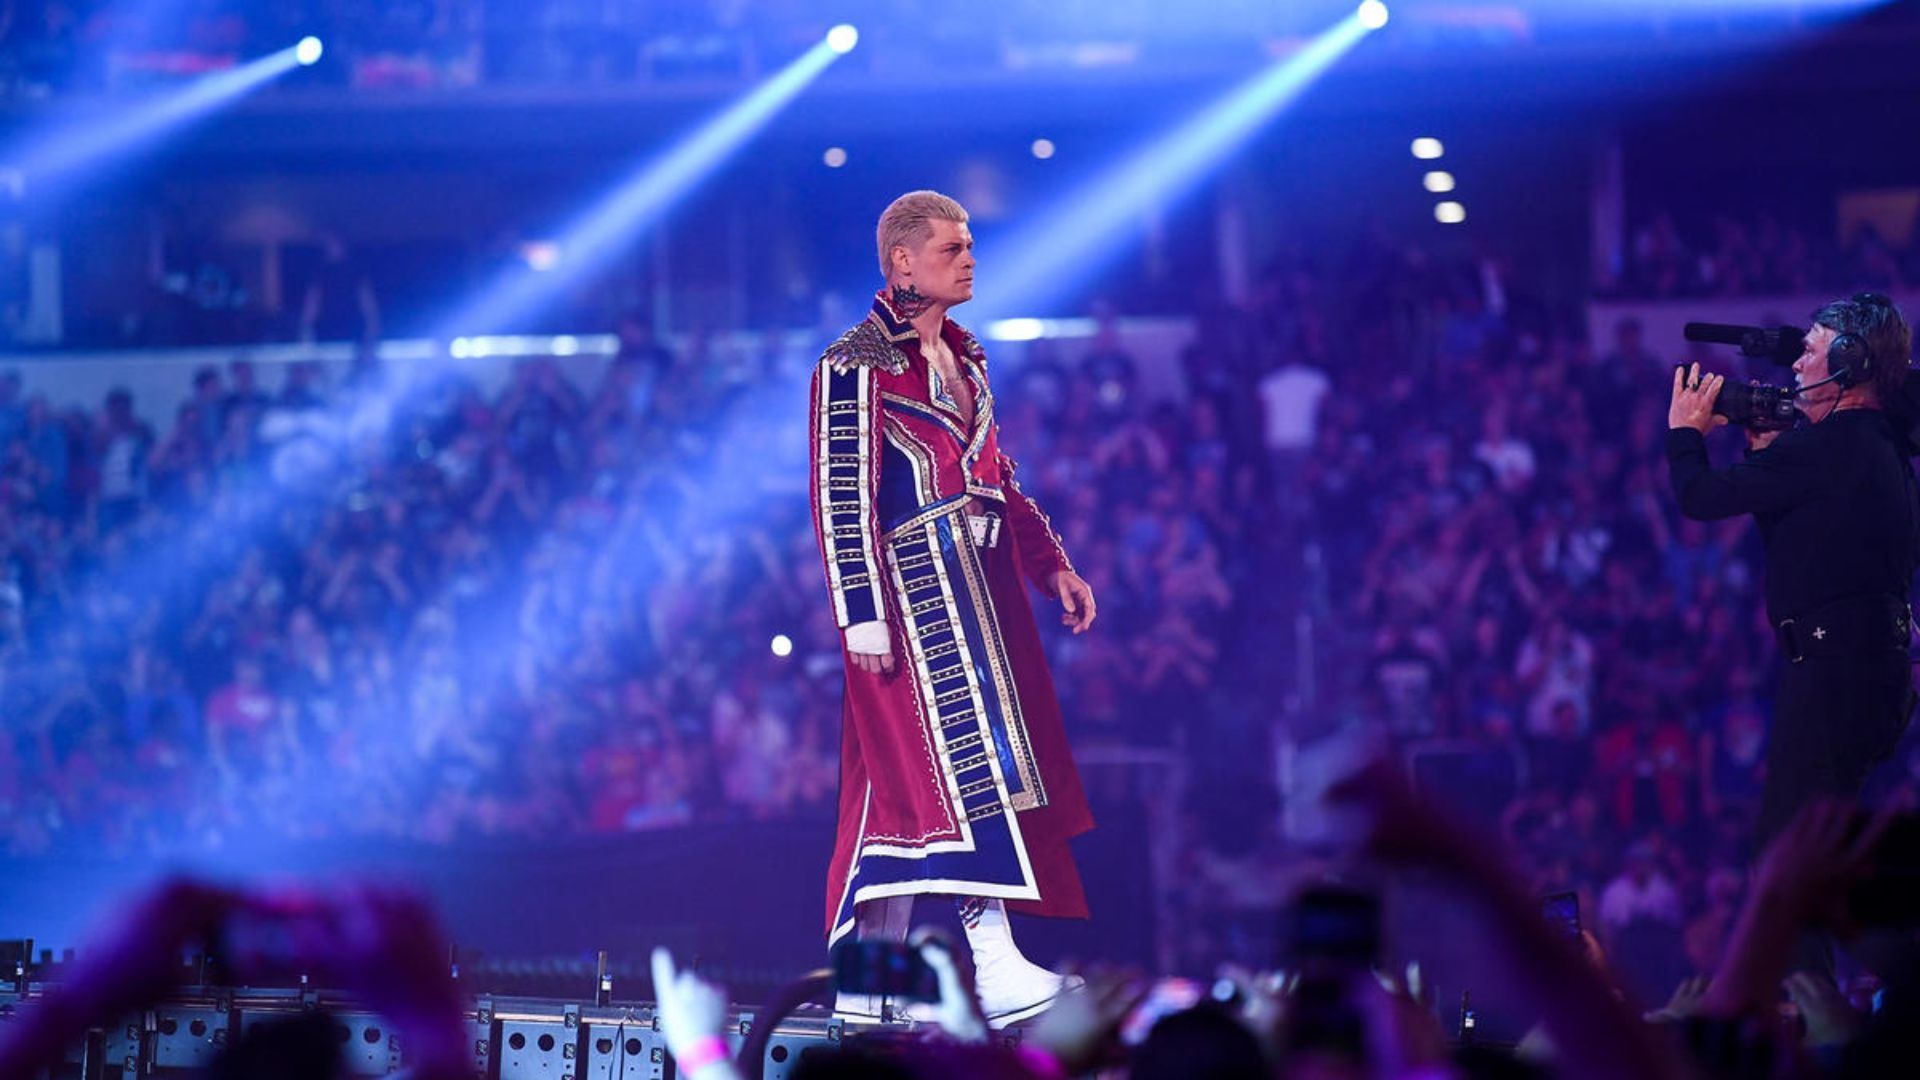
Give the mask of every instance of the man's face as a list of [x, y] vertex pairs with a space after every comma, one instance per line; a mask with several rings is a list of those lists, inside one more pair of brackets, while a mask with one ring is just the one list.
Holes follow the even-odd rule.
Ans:
[[904, 261], [905, 268], [911, 271], [910, 281], [923, 294], [937, 303], [953, 306], [972, 299], [974, 269], [973, 240], [967, 223], [936, 219], [931, 222], [933, 230], [929, 239], [917, 249], [908, 249]]
[[[1815, 324], [1804, 337], [1802, 355], [1793, 365], [1796, 386], [1807, 386], [1825, 379], [1829, 376], [1828, 350], [1832, 342], [1838, 335], [1832, 328]], [[1838, 385], [1830, 383], [1795, 398], [1796, 406], [1803, 412], [1810, 412], [1815, 406], [1825, 410], [1842, 392]]]

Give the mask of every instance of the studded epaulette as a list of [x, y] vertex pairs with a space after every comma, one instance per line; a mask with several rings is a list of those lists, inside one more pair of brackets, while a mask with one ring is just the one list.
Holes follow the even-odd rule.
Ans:
[[839, 337], [823, 354], [822, 360], [835, 374], [843, 374], [857, 367], [873, 367], [895, 375], [904, 371], [908, 363], [907, 357], [887, 338], [884, 332], [871, 321], [864, 320]]
[[967, 356], [983, 369], [986, 365], [986, 352], [978, 338], [969, 330], [961, 327], [962, 347]]

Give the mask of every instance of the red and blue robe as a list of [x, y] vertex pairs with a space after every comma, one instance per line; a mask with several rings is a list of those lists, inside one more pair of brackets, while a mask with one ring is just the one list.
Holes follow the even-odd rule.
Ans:
[[[1048, 520], [1014, 482], [1014, 463], [1000, 448], [984, 351], [975, 336], [948, 319], [941, 331], [974, 391], [971, 426], [921, 352], [918, 334], [881, 295], [868, 317], [826, 349], [811, 385], [812, 512], [838, 627], [883, 619], [889, 628], [896, 665], [892, 674], [872, 675], [846, 660], [837, 837], [827, 884], [827, 931], [830, 944], [852, 929], [857, 902], [922, 893], [1000, 898], [1015, 912], [1085, 918], [1086, 898], [1067, 841], [1093, 825], [1024, 586], [1025, 582], [1051, 595], [1051, 577], [1072, 565]], [[978, 547], [968, 524], [969, 509], [1002, 517], [999, 543]]]

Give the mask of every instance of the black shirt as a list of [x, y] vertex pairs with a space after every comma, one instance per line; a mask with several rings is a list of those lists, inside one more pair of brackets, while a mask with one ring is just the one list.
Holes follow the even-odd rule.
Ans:
[[1837, 600], [1878, 595], [1906, 601], [1915, 573], [1916, 544], [1920, 542], [1920, 502], [1916, 502], [1914, 476], [1904, 451], [1884, 413], [1873, 409], [1848, 409], [1807, 427], [1784, 432], [1771, 444], [1725, 470], [1712, 470], [1702, 434], [1689, 428], [1671, 428], [1666, 439], [1670, 478], [1684, 516], [1704, 521], [1753, 513], [1764, 543], [1766, 606], [1772, 622], [1805, 615]]

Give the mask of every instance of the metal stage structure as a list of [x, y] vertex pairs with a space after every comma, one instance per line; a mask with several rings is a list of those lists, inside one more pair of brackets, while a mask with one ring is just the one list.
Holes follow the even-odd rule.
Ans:
[[[48, 1080], [129, 1080], [133, 1078], [198, 1075], [230, 1045], [259, 1025], [318, 1015], [331, 1025], [340, 1050], [343, 1074], [358, 1077], [386, 1076], [406, 1067], [406, 1049], [385, 1019], [340, 994], [308, 988], [196, 988], [179, 991], [163, 1000], [90, 1032], [85, 1042], [70, 1049], [63, 1069]], [[470, 997], [466, 1018], [476, 1076], [490, 1080], [670, 1080], [678, 1074], [653, 1004], [548, 998], [488, 995]], [[872, 1025], [846, 1024], [818, 1008], [777, 1019], [770, 1031], [760, 1031], [756, 1011], [734, 1008], [726, 1035], [734, 1055], [756, 1041], [761, 1047], [759, 1077], [782, 1080], [793, 1072], [809, 1049], [838, 1047], [844, 1039], [873, 1029]], [[46, 991], [45, 983], [0, 988], [0, 1024], [9, 1021], [25, 1001]], [[753, 1077], [752, 1063], [742, 1061], [742, 1072]]]

